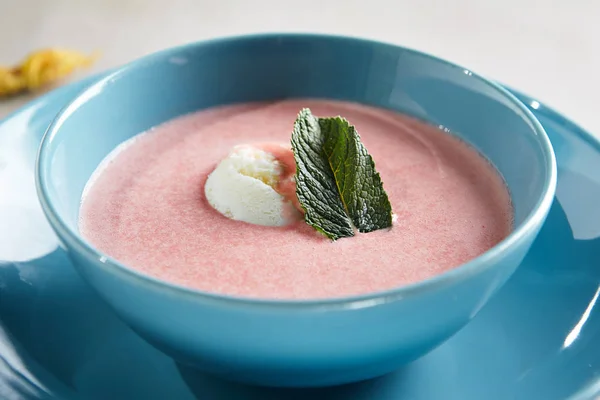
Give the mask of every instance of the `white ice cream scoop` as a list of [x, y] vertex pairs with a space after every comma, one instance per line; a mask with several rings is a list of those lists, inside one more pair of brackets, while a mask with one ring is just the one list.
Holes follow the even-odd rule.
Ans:
[[287, 199], [276, 191], [284, 167], [273, 154], [251, 145], [240, 145], [233, 148], [231, 152], [216, 167], [207, 179], [205, 186], [205, 194], [208, 201], [211, 206], [225, 216], [232, 219], [254, 224], [268, 226], [283, 226], [293, 221], [298, 214], [291, 201]]

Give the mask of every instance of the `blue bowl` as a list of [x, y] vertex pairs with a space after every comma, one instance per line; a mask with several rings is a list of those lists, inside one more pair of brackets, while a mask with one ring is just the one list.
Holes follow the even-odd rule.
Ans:
[[[181, 362], [241, 382], [274, 386], [319, 386], [345, 383], [382, 375], [432, 350], [468, 323], [517, 268], [545, 220], [554, 195], [557, 176], [555, 160], [549, 138], [533, 115], [508, 91], [462, 67], [405, 48], [353, 38], [313, 35], [258, 35], [212, 40], [166, 50], [126, 65], [85, 90], [56, 117], [41, 143], [36, 172], [38, 192], [45, 213], [80, 273], [125, 322], [150, 343]], [[203, 108], [232, 103], [280, 99], [297, 97], [325, 98], [352, 101], [403, 112], [454, 132], [486, 155], [506, 179], [514, 203], [515, 229], [506, 239], [482, 255], [461, 266], [427, 280], [390, 290], [358, 296], [308, 301], [280, 301], [242, 298], [192, 290], [144, 275], [103, 254], [79, 235], [77, 226], [80, 201], [84, 185], [104, 157], [121, 142], [164, 121]]]

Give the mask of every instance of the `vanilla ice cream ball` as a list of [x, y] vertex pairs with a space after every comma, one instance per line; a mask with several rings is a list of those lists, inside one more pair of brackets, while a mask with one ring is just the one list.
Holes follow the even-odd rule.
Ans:
[[[210, 205], [216, 210], [228, 218], [253, 224], [267, 226], [284, 226], [298, 219], [301, 215], [294, 205], [293, 200], [277, 191], [281, 179], [291, 179], [283, 177], [287, 167], [272, 152], [267, 151], [274, 146], [238, 145], [232, 149], [228, 155], [218, 163], [216, 167], [208, 177], [205, 186], [205, 195]], [[292, 151], [280, 146], [277, 151]]]

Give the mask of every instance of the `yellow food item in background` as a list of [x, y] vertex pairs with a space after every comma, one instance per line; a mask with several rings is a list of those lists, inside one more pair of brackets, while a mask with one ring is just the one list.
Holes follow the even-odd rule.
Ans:
[[47, 85], [55, 82], [67, 76], [77, 69], [90, 66], [95, 60], [96, 56], [88, 56], [75, 51], [62, 49], [43, 49], [30, 54], [21, 65], [12, 68], [0, 67], [0, 97], [13, 95], [26, 91], [34, 91]]

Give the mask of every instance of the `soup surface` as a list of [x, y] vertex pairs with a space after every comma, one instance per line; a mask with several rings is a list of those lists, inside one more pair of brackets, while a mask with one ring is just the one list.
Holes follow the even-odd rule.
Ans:
[[[307, 299], [336, 297], [379, 291], [426, 279], [455, 267], [485, 252], [508, 235], [512, 228], [513, 212], [508, 191], [500, 175], [477, 151], [448, 133], [401, 114], [346, 102], [295, 100], [227, 106], [204, 110], [175, 119], [139, 135], [117, 147], [105, 160], [91, 178], [83, 196], [79, 224], [82, 235], [98, 249], [133, 269], [162, 280], [210, 292], [256, 298]], [[302, 220], [283, 227], [260, 226], [230, 219], [217, 212], [206, 200], [204, 184], [215, 167], [235, 145], [271, 142], [289, 144], [293, 123], [300, 109], [308, 106], [316, 116], [342, 116], [355, 126], [376, 164], [396, 217], [392, 228], [332, 241], [322, 236]]]

